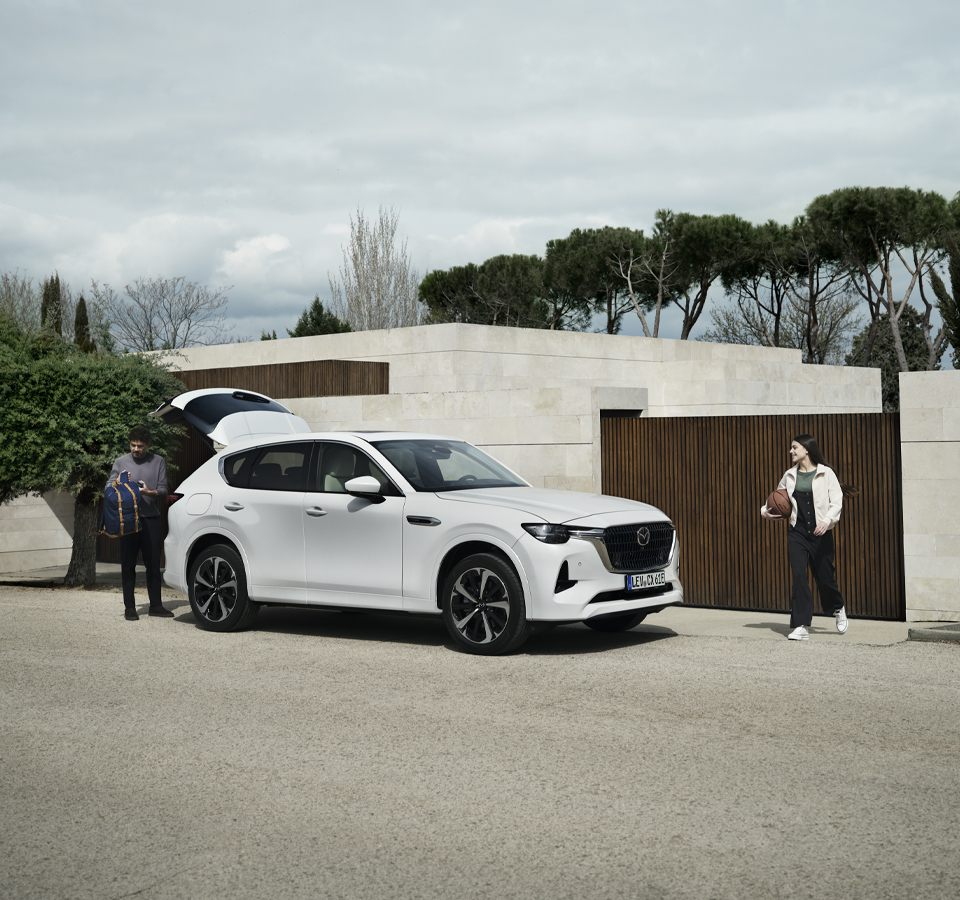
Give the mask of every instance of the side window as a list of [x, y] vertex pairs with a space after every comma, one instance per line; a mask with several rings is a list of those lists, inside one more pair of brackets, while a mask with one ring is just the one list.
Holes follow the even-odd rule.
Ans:
[[334, 443], [322, 443], [316, 489], [321, 492], [334, 493], [347, 493], [345, 483], [353, 478], [363, 476], [374, 476], [384, 489], [382, 493], [386, 496], [401, 496], [399, 492], [379, 466], [360, 450], [349, 445]]
[[269, 446], [262, 449], [250, 472], [249, 485], [250, 489], [289, 491], [304, 491], [306, 487], [306, 476], [312, 445], [308, 443], [291, 443]]
[[246, 451], [226, 457], [221, 464], [221, 473], [224, 479], [230, 486], [247, 488], [253, 461], [259, 452], [259, 448], [253, 448]]

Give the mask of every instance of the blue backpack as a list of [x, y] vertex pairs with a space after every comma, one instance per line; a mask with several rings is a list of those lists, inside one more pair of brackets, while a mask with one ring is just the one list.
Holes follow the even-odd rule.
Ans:
[[103, 509], [99, 533], [112, 538], [139, 532], [141, 528], [139, 513], [140, 489], [137, 484], [129, 481], [129, 474], [125, 471], [120, 473], [117, 485], [110, 484], [105, 491]]

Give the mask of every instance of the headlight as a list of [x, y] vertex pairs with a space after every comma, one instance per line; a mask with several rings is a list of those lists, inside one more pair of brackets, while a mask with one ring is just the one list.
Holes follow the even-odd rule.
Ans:
[[522, 528], [538, 540], [545, 543], [552, 544], [559, 544], [566, 543], [569, 539], [570, 535], [566, 526], [562, 525], [542, 523], [529, 523], [527, 524], [522, 524]]

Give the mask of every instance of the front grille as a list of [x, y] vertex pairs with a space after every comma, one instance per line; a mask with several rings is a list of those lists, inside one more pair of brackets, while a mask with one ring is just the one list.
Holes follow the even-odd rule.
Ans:
[[[670, 555], [674, 540], [674, 526], [668, 523], [640, 523], [632, 525], [608, 527], [604, 531], [604, 541], [611, 564], [616, 571], [626, 571], [639, 572], [665, 568], [670, 560]], [[638, 532], [640, 528], [649, 528], [650, 538], [645, 547], [638, 544]]]

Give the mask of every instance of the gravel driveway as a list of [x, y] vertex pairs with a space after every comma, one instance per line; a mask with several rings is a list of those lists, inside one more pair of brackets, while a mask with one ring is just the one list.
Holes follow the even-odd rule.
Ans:
[[782, 618], [731, 634], [679, 633], [653, 618], [634, 632], [612, 636], [569, 625], [532, 639], [519, 654], [503, 658], [470, 657], [453, 651], [439, 621], [290, 609], [267, 610], [251, 631], [221, 636], [198, 630], [182, 597], [169, 602], [177, 618], [125, 622], [118, 593], [0, 587], [2, 700], [0, 791], [0, 896], [7, 898], [498, 898], [956, 898], [960, 890], [960, 645], [909, 642], [873, 643], [814, 633], [808, 644], [785, 641]]

